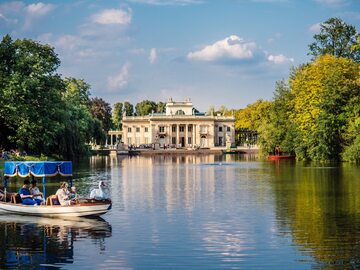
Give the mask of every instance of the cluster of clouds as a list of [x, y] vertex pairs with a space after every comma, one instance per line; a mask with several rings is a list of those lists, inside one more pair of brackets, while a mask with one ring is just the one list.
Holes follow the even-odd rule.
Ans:
[[56, 6], [52, 4], [49, 4], [40, 2], [26, 5], [24, 2], [18, 1], [12, 1], [0, 4], [0, 18], [6, 23], [13, 25], [19, 24], [22, 20], [22, 27], [25, 31], [30, 28], [34, 21], [46, 16], [54, 10]]
[[193, 61], [216, 62], [223, 63], [232, 62], [230, 63], [239, 62], [250, 62], [248, 61], [256, 62], [266, 60], [273, 63], [277, 64], [281, 64], [285, 63], [294, 62], [294, 58], [289, 58], [282, 54], [274, 55], [268, 53], [260, 49], [255, 42], [251, 41], [246, 41], [242, 38], [236, 35], [232, 35], [216, 42], [205, 46], [200, 50], [188, 53], [187, 58], [188, 60]]
[[[61, 57], [67, 57], [71, 59], [101, 59], [101, 57], [114, 57], [110, 55], [115, 51], [122, 51], [122, 45], [131, 43], [131, 38], [126, 32], [133, 21], [133, 11], [126, 4], [121, 7], [98, 10], [86, 18], [84, 23], [78, 26], [74, 34], [64, 34], [42, 33], [38, 36], [41, 41], [51, 44], [61, 51]], [[254, 41], [248, 41], [234, 33], [224, 38], [200, 47], [199, 49], [188, 52], [185, 56], [187, 63], [200, 62], [226, 65], [243, 64], [249, 65], [262, 63], [287, 66], [293, 64], [295, 59], [282, 53], [273, 54], [266, 51]], [[10, 1], [0, 5], [0, 24], [10, 25], [20, 33], [25, 33], [43, 18], [56, 11], [60, 7], [61, 3], [53, 4], [40, 2], [28, 4], [21, 1]], [[106, 77], [107, 86], [110, 91], [118, 90], [124, 88], [129, 84], [131, 63], [125, 59], [122, 64], [120, 63], [112, 70], [119, 70]], [[204, 4], [209, 0], [126, 0], [130, 3], [164, 6], [175, 5], [180, 6]], [[146, 56], [150, 65], [154, 65], [159, 62], [159, 57], [164, 50], [160, 48], [136, 49]], [[349, 4], [349, 0], [312, 0], [316, 3], [333, 7]], [[243, 1], [268, 3], [293, 1], [291, 0], [238, 0]], [[309, 26], [310, 33], [317, 33], [320, 29], [320, 22]]]

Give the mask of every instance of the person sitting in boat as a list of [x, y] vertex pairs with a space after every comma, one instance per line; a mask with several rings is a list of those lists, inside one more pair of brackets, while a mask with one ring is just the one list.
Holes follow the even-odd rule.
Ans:
[[26, 205], [38, 205], [42, 204], [43, 201], [38, 199], [35, 199], [33, 195], [31, 193], [29, 188], [30, 182], [27, 178], [25, 181], [24, 179], [24, 183], [22, 187], [23, 188], [20, 188], [19, 192], [18, 192], [22, 200], [22, 203]]
[[41, 200], [41, 202], [44, 202], [43, 193], [41, 192], [40, 191], [38, 187], [37, 186], [37, 181], [38, 180], [34, 179], [31, 181], [32, 187], [30, 188], [30, 192], [32, 196], [33, 194], [33, 198], [36, 199]]
[[66, 182], [62, 182], [60, 183], [60, 187], [57, 191], [56, 194], [60, 203], [61, 206], [66, 206], [71, 204], [70, 193], [68, 189], [68, 183]]
[[74, 201], [75, 200], [79, 199], [79, 196], [76, 191], [76, 187], [74, 186], [72, 186], [70, 190], [69, 197], [69, 199]]

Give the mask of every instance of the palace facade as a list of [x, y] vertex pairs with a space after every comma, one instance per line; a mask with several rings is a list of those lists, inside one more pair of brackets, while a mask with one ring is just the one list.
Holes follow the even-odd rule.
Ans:
[[198, 113], [195, 109], [190, 99], [188, 99], [184, 102], [176, 102], [171, 99], [166, 103], [166, 112], [162, 114], [153, 113], [147, 116], [123, 116], [122, 122], [123, 126], [122, 133], [122, 140], [125, 146], [136, 146], [152, 144], [159, 144], [161, 148], [165, 146], [176, 147], [209, 148], [219, 146], [228, 146], [235, 145], [235, 140], [234, 117], [218, 115], [214, 116], [202, 113]]

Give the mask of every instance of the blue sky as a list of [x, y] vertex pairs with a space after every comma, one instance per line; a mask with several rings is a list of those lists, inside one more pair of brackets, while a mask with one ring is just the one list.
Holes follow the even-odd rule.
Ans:
[[307, 54], [313, 35], [319, 31], [319, 24], [331, 17], [339, 17], [356, 27], [360, 32], [360, 0], [131, 0], [115, 1], [111, 0], [95, 1], [76, 0], [52, 1], [1, 1], [0, 2], [0, 27], [1, 35], [9, 34], [14, 38], [29, 38], [52, 45], [61, 60], [60, 74], [83, 79], [92, 86], [91, 95], [101, 97], [112, 104], [119, 101], [129, 101], [134, 104], [145, 99], [164, 101], [171, 97], [176, 100], [182, 101], [189, 97], [199, 110], [206, 111], [211, 104], [218, 108], [223, 105], [229, 108], [242, 108], [260, 98], [271, 99], [276, 81], [287, 77], [291, 67], [296, 66], [309, 60]]

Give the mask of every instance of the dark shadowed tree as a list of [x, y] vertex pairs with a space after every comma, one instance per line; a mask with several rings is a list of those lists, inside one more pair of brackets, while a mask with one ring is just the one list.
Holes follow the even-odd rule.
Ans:
[[110, 129], [111, 127], [111, 120], [112, 116], [111, 111], [112, 110], [110, 104], [105, 101], [101, 98], [99, 98], [95, 97], [90, 100], [90, 110], [93, 116], [99, 120], [102, 124], [102, 128], [106, 134]]
[[134, 107], [130, 102], [126, 101], [124, 103], [124, 107], [125, 115], [128, 116], [133, 116], [134, 114]]

